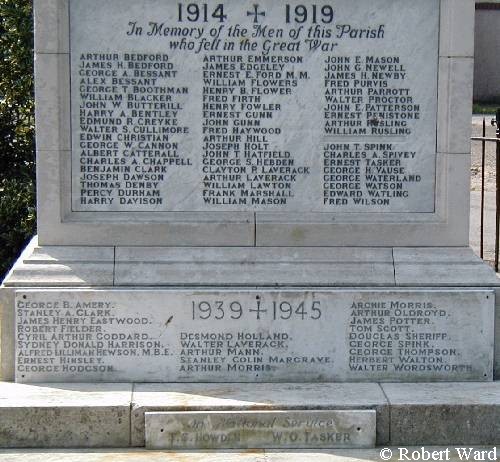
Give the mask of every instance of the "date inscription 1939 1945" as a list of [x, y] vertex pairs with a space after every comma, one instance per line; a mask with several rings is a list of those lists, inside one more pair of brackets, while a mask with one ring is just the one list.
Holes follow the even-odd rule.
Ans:
[[[483, 380], [491, 374], [491, 353], [488, 341], [492, 323], [487, 321], [493, 298], [488, 291], [433, 292], [417, 291], [408, 292], [358, 291], [293, 292], [264, 291], [208, 292], [168, 291], [168, 297], [161, 291], [118, 291], [107, 294], [104, 301], [98, 292], [74, 291], [57, 293], [29, 291], [17, 295], [16, 306], [17, 381], [76, 379], [83, 378], [104, 380], [199, 381], [370, 380], [423, 380], [428, 377], [446, 380], [472, 379]], [[456, 309], [459, 304], [478, 307], [474, 310]], [[148, 304], [139, 302], [147, 295]]]

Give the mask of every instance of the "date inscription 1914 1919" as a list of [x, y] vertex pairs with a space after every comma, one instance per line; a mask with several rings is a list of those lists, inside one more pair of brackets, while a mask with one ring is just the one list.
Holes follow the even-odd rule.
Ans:
[[[433, 0], [407, 6], [410, 11], [403, 18], [394, 0], [380, 0], [375, 9], [369, 0], [303, 3], [287, 1], [182, 3], [177, 1], [153, 2], [148, 10], [129, 0], [125, 9], [121, 0], [70, 2], [71, 31], [72, 189], [72, 211], [81, 212], [255, 211], [373, 213], [434, 212], [435, 193], [438, 21]], [[115, 25], [112, 30], [101, 18], [112, 17]], [[359, 9], [372, 12], [359, 20]]]

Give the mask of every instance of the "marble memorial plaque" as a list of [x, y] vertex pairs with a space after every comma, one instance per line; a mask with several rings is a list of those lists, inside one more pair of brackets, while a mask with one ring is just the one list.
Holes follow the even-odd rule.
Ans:
[[230, 411], [208, 412], [145, 412], [145, 431], [146, 449], [246, 449], [259, 448], [316, 449], [339, 448], [371, 448], [375, 446], [376, 410], [323, 410], [319, 411]]
[[248, 382], [395, 381], [439, 381], [492, 380], [494, 292], [487, 290], [384, 290], [278, 291], [86, 290], [54, 290], [16, 291], [16, 380], [20, 382], [94, 381], [193, 382]]
[[229, 211], [431, 213], [435, 211], [437, 82], [438, 68], [439, 1], [345, 0], [313, 2], [296, 0], [210, 0], [192, 3], [169, 0], [70, 0], [71, 102], [72, 140], [71, 169], [71, 208], [75, 212], [203, 212]]

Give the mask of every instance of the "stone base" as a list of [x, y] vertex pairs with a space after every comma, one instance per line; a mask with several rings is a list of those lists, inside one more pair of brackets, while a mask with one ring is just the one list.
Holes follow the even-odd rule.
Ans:
[[[292, 450], [277, 450], [273, 449], [236, 451], [232, 450], [220, 451], [207, 450], [189, 451], [152, 451], [139, 448], [119, 448], [112, 449], [0, 449], [0, 459], [10, 462], [151, 462], [269, 462], [351, 462], [355, 461], [380, 462], [381, 448], [367, 449]], [[447, 449], [449, 455], [448, 462], [463, 462], [464, 455], [453, 448], [427, 446], [423, 449], [429, 454], [435, 451], [439, 451], [435, 455], [446, 457]], [[500, 452], [498, 448], [486, 447], [467, 448], [467, 453], [471, 448], [471, 454], [483, 455], [492, 458], [487, 460], [494, 460], [495, 455]], [[416, 454], [426, 454], [421, 447], [401, 448], [402, 456]], [[383, 448], [391, 450], [392, 455], [388, 461], [397, 462], [401, 459], [400, 448]]]
[[[376, 441], [377, 445], [500, 444], [500, 382], [463, 382], [467, 380], [491, 380], [493, 343], [493, 291], [498, 306], [498, 280], [494, 272], [466, 248], [212, 248], [38, 247], [35, 239], [25, 251], [5, 280], [0, 290], [1, 325], [2, 329], [1, 362], [3, 380], [13, 380], [16, 321], [15, 298], [38, 292], [60, 294], [79, 290], [113, 296], [120, 292], [125, 300], [128, 292], [152, 291], [159, 300], [162, 291], [198, 293], [242, 293], [255, 296], [255, 292], [308, 294], [312, 293], [439, 293], [450, 294], [450, 306], [463, 311], [470, 325], [487, 327], [471, 340], [484, 342], [487, 371], [483, 375], [445, 383], [384, 383], [383, 376], [362, 383], [325, 383], [330, 381], [303, 377], [302, 383], [270, 383], [266, 380], [256, 383], [143, 383], [147, 378], [123, 378], [124, 383], [60, 383], [27, 385], [4, 382], [0, 384], [0, 447], [145, 447], [145, 414], [159, 412], [222, 412], [238, 415], [243, 411], [285, 412], [292, 416], [298, 411], [376, 411]], [[495, 360], [497, 375], [500, 370], [499, 311], [496, 307]], [[297, 335], [308, 335], [307, 347], [313, 347], [311, 331], [299, 328]], [[474, 296], [481, 296], [488, 309], [482, 311]], [[164, 326], [170, 334], [174, 325], [166, 318]], [[469, 340], [464, 337], [459, 343], [466, 348]], [[462, 292], [470, 301], [463, 306]], [[467, 331], [469, 324], [463, 324], [455, 333], [461, 329]], [[136, 302], [138, 315], [142, 307]], [[466, 350], [475, 354], [476, 347]], [[84, 381], [75, 376], [73, 382]], [[427, 381], [424, 377], [413, 380]]]
[[175, 384], [48, 384], [29, 385], [1, 382], [0, 387], [0, 447], [7, 448], [36, 447], [40, 448], [69, 447], [140, 447], [145, 445], [145, 412], [205, 412], [224, 411], [236, 417], [243, 411], [288, 411], [291, 417], [296, 411], [349, 410], [374, 410], [376, 414], [377, 446], [444, 445], [500, 445], [500, 382], [481, 383], [401, 384]]
[[[279, 303], [285, 299], [280, 294], [291, 294], [297, 306], [308, 296], [306, 318], [318, 318], [318, 303], [310, 294], [326, 294], [320, 302], [328, 308], [333, 305], [338, 313], [346, 313], [347, 300], [354, 294], [362, 301], [369, 295], [375, 302], [401, 293], [402, 300], [443, 300], [447, 317], [429, 319], [430, 325], [436, 323], [436, 331], [444, 332], [443, 326], [450, 326], [451, 336], [442, 344], [430, 345], [436, 348], [455, 348], [450, 339], [462, 348], [451, 364], [466, 368], [464, 373], [435, 375], [420, 372], [406, 377], [381, 371], [371, 371], [354, 374], [337, 360], [339, 356], [345, 361], [348, 354], [333, 348], [328, 357], [337, 364], [335, 369], [308, 371], [305, 375], [238, 377], [187, 377], [154, 367], [149, 377], [128, 374], [125, 367], [120, 373], [99, 378], [58, 376], [17, 377], [22, 381], [160, 381], [209, 382], [232, 381], [374, 381], [434, 381], [492, 380], [493, 338], [496, 336], [494, 366], [496, 377], [500, 376], [500, 309], [496, 309], [497, 322], [493, 322], [492, 294], [500, 285], [495, 273], [467, 248], [318, 248], [312, 247], [294, 248], [274, 247], [264, 248], [240, 247], [208, 248], [106, 247], [38, 246], [35, 238], [16, 263], [0, 288], [1, 340], [1, 378], [14, 381], [15, 319], [15, 292], [20, 297], [28, 296], [26, 290], [36, 290], [46, 295], [53, 291], [55, 297], [76, 290], [85, 290], [83, 297], [101, 295], [108, 301], [114, 301], [119, 294], [125, 305], [119, 307], [119, 312], [128, 312], [145, 303], [134, 302], [124, 291], [144, 292], [149, 305], [162, 306], [158, 302], [167, 293], [174, 300], [182, 292], [189, 294], [240, 295], [251, 310], [255, 309], [260, 295], [267, 292], [270, 296], [265, 300], [267, 309], [276, 301], [278, 308], [275, 313], [281, 332], [287, 322], [299, 345], [310, 345], [309, 357], [316, 356], [313, 343], [298, 338], [312, 331], [313, 319], [304, 319], [299, 309], [293, 323], [286, 319], [288, 312], [279, 312]], [[192, 300], [185, 297], [183, 304], [173, 303], [180, 311], [180, 319], [176, 316], [169, 330], [192, 324], [193, 328], [220, 327], [223, 323], [214, 321], [204, 325], [203, 312], [198, 310], [196, 320], [198, 327], [188, 319]], [[345, 332], [344, 324], [351, 321], [336, 314], [329, 322]], [[240, 322], [254, 331], [265, 328], [267, 320], [245, 324], [247, 320], [242, 318]], [[230, 313], [231, 303], [225, 303], [225, 315], [239, 316], [238, 305], [232, 307], [237, 311]], [[171, 314], [165, 319], [156, 318], [160, 327], [169, 323]], [[419, 334], [419, 327], [408, 326], [409, 332]], [[324, 324], [316, 320], [319, 337]], [[220, 317], [222, 312], [213, 308], [213, 317]], [[342, 293], [351, 295], [339, 303]], [[231, 321], [233, 329], [241, 328]], [[500, 297], [495, 296], [498, 306]]]

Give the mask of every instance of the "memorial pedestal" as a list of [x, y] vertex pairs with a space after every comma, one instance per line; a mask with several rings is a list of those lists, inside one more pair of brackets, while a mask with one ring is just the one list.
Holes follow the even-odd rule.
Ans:
[[[19, 359], [16, 376], [17, 381], [160, 381], [165, 382], [296, 381], [480, 381], [493, 379], [495, 292], [498, 282], [496, 274], [467, 248], [223, 248], [186, 249], [70, 247], [38, 247], [33, 240], [3, 284], [3, 377], [14, 379], [14, 346]], [[242, 353], [248, 363], [238, 363]], [[22, 364], [26, 357], [36, 362]]]
[[[469, 136], [473, 62], [473, 3], [469, 0], [388, 0], [324, 3], [265, 0], [193, 3], [121, 0], [35, 0], [35, 49], [39, 244], [34, 240], [8, 275], [1, 289], [2, 325], [2, 377], [19, 383], [4, 385], [8, 399], [0, 405], [3, 445], [124, 445], [156, 447], [341, 447], [373, 444], [498, 443], [498, 387], [493, 374], [500, 375], [499, 321], [495, 323], [498, 277], [467, 248], [470, 159]], [[17, 405], [11, 396], [27, 392], [37, 395]], [[55, 396], [61, 403], [50, 407], [42, 401]], [[25, 436], [27, 418], [37, 426]], [[61, 383], [57, 385], [25, 385], [20, 382]]]
[[[242, 419], [242, 413], [252, 411], [280, 412], [287, 418], [292, 419], [302, 412], [312, 421], [315, 412], [337, 410], [351, 412], [370, 411], [376, 413], [376, 442], [377, 446], [466, 445], [500, 445], [500, 382], [474, 383], [361, 384], [357, 383], [333, 384], [75, 384], [23, 384], [0, 382], [0, 447], [38, 447], [42, 448], [95, 447], [145, 447], [145, 413], [161, 412], [225, 412], [235, 419]], [[198, 437], [203, 440], [207, 434], [200, 429]], [[304, 445], [304, 449], [313, 449], [313, 444]], [[257, 448], [262, 446], [258, 442], [253, 445]]]
[[[233, 420], [245, 418], [238, 411], [289, 411], [285, 418], [296, 419], [296, 411], [304, 411], [308, 422], [318, 417], [305, 411], [376, 410], [376, 444], [498, 444], [496, 424], [499, 420], [498, 382], [490, 382], [493, 373], [495, 292], [499, 286], [496, 274], [467, 248], [265, 248], [188, 249], [69, 247], [41, 247], [33, 240], [2, 285], [2, 370], [4, 380], [65, 381], [95, 383], [3, 384], [0, 394], [8, 398], [0, 411], [10, 423], [9, 436], [2, 446], [125, 446], [121, 425], [131, 429], [131, 445], [144, 446], [144, 417], [146, 412], [189, 412], [229, 412]], [[309, 371], [310, 382], [329, 382], [341, 380], [351, 383], [308, 383], [307, 373], [296, 383], [254, 383], [294, 380], [293, 361], [280, 370], [278, 362], [273, 372], [245, 372], [236, 378], [247, 383], [183, 383], [143, 384], [149, 380], [167, 382], [222, 382], [199, 371], [183, 378], [178, 361], [170, 365], [170, 356], [143, 356], [139, 350], [130, 367], [117, 355], [110, 362], [125, 367], [108, 375], [85, 371], [71, 374], [35, 371], [26, 377], [15, 367], [15, 352], [30, 351], [29, 342], [39, 342], [40, 349], [30, 355], [41, 363], [53, 346], [46, 343], [48, 337], [22, 338], [23, 345], [10, 333], [16, 332], [15, 293], [19, 304], [27, 299], [39, 303], [50, 301], [86, 301], [88, 324], [99, 307], [91, 302], [119, 302], [106, 317], [116, 319], [136, 305], [146, 317], [156, 310], [156, 297], [167, 322], [174, 312], [174, 318], [165, 329], [172, 343], [166, 346], [180, 356], [178, 334], [187, 331], [186, 325], [176, 326], [184, 294], [214, 295], [217, 300], [229, 295], [243, 301], [260, 293], [263, 302], [276, 301], [276, 294], [308, 294], [306, 300], [320, 300], [323, 317], [335, 312], [335, 317], [322, 320], [331, 324], [330, 337], [312, 324], [305, 324], [300, 354], [292, 341], [281, 344], [293, 352], [261, 350], [247, 353], [263, 358], [330, 357], [332, 362], [313, 366]], [[350, 337], [338, 335], [345, 327], [341, 313], [352, 309], [350, 305], [356, 294], [370, 294], [370, 300], [402, 300], [426, 303], [418, 298], [433, 300], [436, 309], [445, 311], [446, 324], [440, 324], [440, 317], [422, 316], [426, 324], [413, 326], [406, 331], [424, 334], [447, 334], [448, 338], [419, 344], [432, 360], [431, 366], [468, 363], [471, 367], [440, 374], [434, 369], [433, 379], [459, 383], [414, 383], [431, 380], [431, 375], [408, 371], [397, 376], [387, 371], [360, 372], [359, 380], [373, 383], [354, 383], [348, 368], [338, 376], [337, 369], [350, 353], [342, 347]], [[99, 425], [83, 431], [73, 416], [91, 412], [97, 423], [106, 414], [105, 426], [114, 429], [106, 442], [96, 434], [87, 438], [87, 432], [98, 432]], [[39, 421], [39, 427], [61, 426], [51, 437], [38, 432], [26, 439], [22, 420]], [[204, 442], [202, 433], [196, 437], [200, 447], [228, 448], [232, 442], [215, 440], [212, 432], [211, 443]], [[54, 324], [17, 313], [18, 323], [27, 321], [32, 327]], [[249, 319], [232, 333], [259, 331], [259, 325]], [[451, 359], [428, 350], [438, 347], [458, 350]], [[174, 440], [162, 447], [196, 447], [192, 441]], [[251, 447], [274, 447], [272, 443], [250, 437]], [[183, 352], [188, 363], [194, 356], [210, 356], [209, 352]], [[52, 363], [61, 366], [65, 357], [61, 347]], [[234, 356], [225, 343], [218, 355]], [[67, 346], [67, 355], [76, 358], [76, 346]], [[23, 402], [9, 401], [13, 396], [27, 394]], [[230, 382], [236, 372], [225, 372], [224, 382]], [[114, 331], [112, 325], [101, 325], [103, 333]], [[96, 353], [85, 358], [99, 361], [100, 352]], [[308, 441], [303, 447], [326, 447]], [[118, 381], [122, 384], [97, 384], [98, 381]], [[273, 332], [273, 323], [268, 320], [267, 332]], [[474, 420], [485, 422], [469, 429]], [[190, 322], [195, 333], [198, 320]], [[116, 415], [103, 412], [108, 406]], [[45, 317], [55, 317], [54, 312], [46, 312]], [[381, 361], [384, 351], [374, 355]], [[466, 384], [464, 380], [487, 382]], [[18, 355], [17, 368], [24, 364]], [[229, 324], [221, 331], [232, 332]], [[286, 333], [281, 323], [277, 332]], [[147, 328], [155, 329], [155, 319]], [[404, 380], [409, 383], [384, 383]], [[401, 312], [396, 318], [407, 319]], [[65, 409], [60, 415], [54, 408]], [[310, 364], [300, 364], [306, 371]], [[60, 309], [46, 305], [43, 309]], [[148, 360], [155, 367], [146, 367]], [[100, 357], [107, 365], [108, 358]]]

